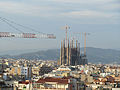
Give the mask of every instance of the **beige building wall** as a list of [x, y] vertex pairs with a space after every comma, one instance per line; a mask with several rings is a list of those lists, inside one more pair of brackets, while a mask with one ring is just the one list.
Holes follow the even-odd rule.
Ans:
[[19, 67], [12, 67], [10, 71], [10, 74], [13, 75], [21, 75], [21, 68]]

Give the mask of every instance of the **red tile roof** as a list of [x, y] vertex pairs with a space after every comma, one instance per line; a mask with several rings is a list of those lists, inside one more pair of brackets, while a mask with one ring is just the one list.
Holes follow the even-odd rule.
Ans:
[[51, 77], [47, 77], [45, 78], [41, 78], [35, 83], [40, 83], [51, 82], [55, 82], [59, 84], [68, 84], [69, 82], [68, 83], [69, 79], [67, 78], [55, 78]]
[[32, 83], [32, 81], [20, 81], [19, 84], [27, 84]]

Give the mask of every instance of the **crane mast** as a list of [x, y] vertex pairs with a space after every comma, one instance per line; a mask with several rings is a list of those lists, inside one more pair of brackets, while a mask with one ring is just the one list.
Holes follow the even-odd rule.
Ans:
[[[84, 35], [84, 55], [86, 56], [86, 45], [87, 39], [87, 35], [90, 35], [90, 33], [82, 32], [84, 33], [78, 32], [74, 32], [74, 34], [79, 34], [80, 36], [81, 39], [82, 38], [83, 40], [83, 37], [82, 37], [81, 38], [81, 35], [83, 36]], [[82, 51], [81, 50], [81, 52], [82, 52]]]
[[68, 36], [68, 31], [70, 28], [67, 24], [65, 27], [65, 35], [66, 33], [65, 42], [66, 42], [65, 45], [67, 47], [68, 38], [67, 34]]

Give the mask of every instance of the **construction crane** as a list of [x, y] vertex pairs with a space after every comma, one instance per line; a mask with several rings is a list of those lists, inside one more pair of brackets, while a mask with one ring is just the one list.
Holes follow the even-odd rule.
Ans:
[[22, 38], [40, 38], [51, 39], [55, 39], [56, 37], [52, 34], [41, 34], [27, 33], [18, 33], [4, 32], [0, 32], [0, 37], [9, 37]]
[[84, 54], [86, 57], [86, 45], [87, 39], [87, 35], [91, 34], [90, 33], [86, 33], [85, 31], [84, 36], [85, 36], [84, 41]]
[[67, 25], [65, 26], [64, 27], [66, 35], [65, 42], [66, 42], [65, 44], [66, 48], [67, 46], [68, 37], [67, 39], [68, 35], [67, 37], [68, 34], [68, 30], [71, 28]]
[[83, 36], [84, 34], [84, 54], [86, 57], [86, 45], [87, 39], [87, 35], [90, 35], [90, 33], [82, 32], [83, 33], [79, 32], [74, 32], [74, 34], [79, 34], [80, 36], [80, 38], [82, 38], [81, 35]]
[[[56, 36], [53, 34], [47, 34], [40, 32], [37, 31], [29, 27], [24, 26], [20, 24], [14, 22], [5, 18], [0, 17], [0, 20], [4, 22], [11, 27], [15, 29], [15, 30], [21, 32], [19, 33], [5, 32], [0, 32], [0, 37], [9, 37], [13, 38], [11, 37], [20, 38], [38, 38], [51, 39], [56, 39]], [[26, 29], [28, 29], [35, 32], [36, 32], [40, 34], [30, 33], [25, 33], [23, 32], [19, 29], [14, 26], [15, 25], [16, 25]], [[14, 25], [13, 26], [13, 24], [14, 24]]]

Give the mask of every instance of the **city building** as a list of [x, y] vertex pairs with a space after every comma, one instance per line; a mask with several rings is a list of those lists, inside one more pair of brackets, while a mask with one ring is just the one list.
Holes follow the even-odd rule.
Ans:
[[36, 82], [33, 84], [33, 88], [37, 88], [39, 90], [77, 90], [77, 81], [74, 79], [73, 79], [70, 77], [57, 78], [51, 77], [47, 77], [45, 78], [41, 78]]
[[32, 68], [28, 66], [24, 67], [21, 67], [21, 75], [25, 76], [25, 79], [31, 79], [32, 75]]

